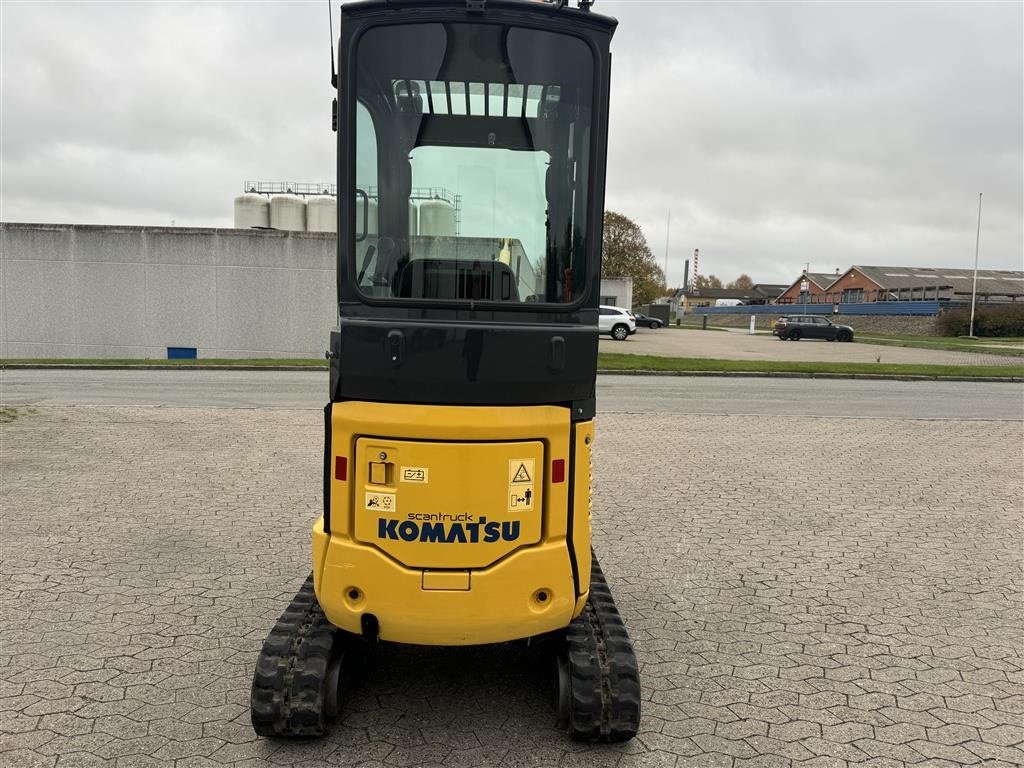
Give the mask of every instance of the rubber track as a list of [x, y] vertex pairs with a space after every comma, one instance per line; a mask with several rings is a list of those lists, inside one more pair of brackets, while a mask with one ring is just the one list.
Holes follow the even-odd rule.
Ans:
[[256, 664], [251, 695], [251, 717], [253, 728], [259, 736], [284, 738], [295, 737], [306, 738], [323, 736], [328, 724], [325, 701], [327, 669], [338, 641], [337, 630], [326, 619], [315, 596], [311, 574], [277, 622], [264, 642]]
[[593, 556], [589, 598], [581, 615], [571, 622], [565, 634], [570, 678], [569, 733], [576, 740], [612, 742], [625, 741], [636, 735], [640, 723], [641, 693], [637, 661], [626, 629], [617, 609], [598, 561]]

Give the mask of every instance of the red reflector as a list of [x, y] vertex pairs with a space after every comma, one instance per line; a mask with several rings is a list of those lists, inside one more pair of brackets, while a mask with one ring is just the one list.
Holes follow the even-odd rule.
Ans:
[[342, 481], [347, 480], [347, 457], [337, 456], [335, 464], [335, 479]]
[[565, 481], [565, 459], [557, 459], [552, 461], [552, 483], [561, 483]]

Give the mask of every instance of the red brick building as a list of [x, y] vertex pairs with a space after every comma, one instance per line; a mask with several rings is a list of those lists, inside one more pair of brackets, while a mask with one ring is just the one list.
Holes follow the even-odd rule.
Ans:
[[836, 273], [804, 273], [785, 290], [779, 296], [775, 303], [782, 304], [804, 304], [831, 303], [822, 299], [830, 285], [840, 276]]
[[[798, 278], [778, 299], [778, 304], [821, 304], [866, 303], [884, 301], [917, 301], [926, 300], [969, 301], [974, 287], [974, 271], [969, 269], [871, 266], [854, 265], [843, 274], [809, 273]], [[1024, 271], [1002, 270], [978, 270], [976, 294], [979, 301], [1011, 302], [1024, 301]], [[806, 291], [801, 285], [807, 280]]]

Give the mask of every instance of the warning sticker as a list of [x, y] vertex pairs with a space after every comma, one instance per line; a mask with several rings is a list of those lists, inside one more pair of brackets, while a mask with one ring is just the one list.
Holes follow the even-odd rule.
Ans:
[[528, 487], [512, 486], [509, 492], [509, 511], [532, 511], [533, 507], [533, 498], [534, 494], [532, 488]]
[[535, 459], [514, 459], [509, 461], [509, 471], [508, 508], [509, 512], [520, 511], [532, 511], [535, 493], [534, 489], [535, 467]]
[[397, 509], [396, 495], [392, 493], [385, 493], [365, 492], [365, 509], [376, 511], [395, 512]]
[[416, 483], [428, 483], [428, 469], [420, 467], [401, 467], [400, 477], [401, 482]]
[[534, 474], [534, 459], [515, 459], [509, 461], [509, 485], [517, 484], [532, 485]]

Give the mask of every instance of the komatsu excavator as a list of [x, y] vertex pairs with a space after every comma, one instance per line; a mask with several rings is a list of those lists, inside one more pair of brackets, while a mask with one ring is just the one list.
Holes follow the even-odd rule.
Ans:
[[271, 631], [256, 664], [250, 701], [255, 732], [268, 737], [317, 737], [329, 728], [359, 648], [379, 642], [456, 646], [542, 638], [555, 648], [556, 716], [573, 739], [621, 742], [636, 735], [641, 695], [638, 668], [629, 637], [591, 547], [591, 483], [611, 40], [617, 21], [557, 0], [367, 0], [342, 5], [335, 115], [338, 132], [337, 325], [330, 338], [330, 401], [324, 410], [324, 509], [312, 530], [312, 573]]

